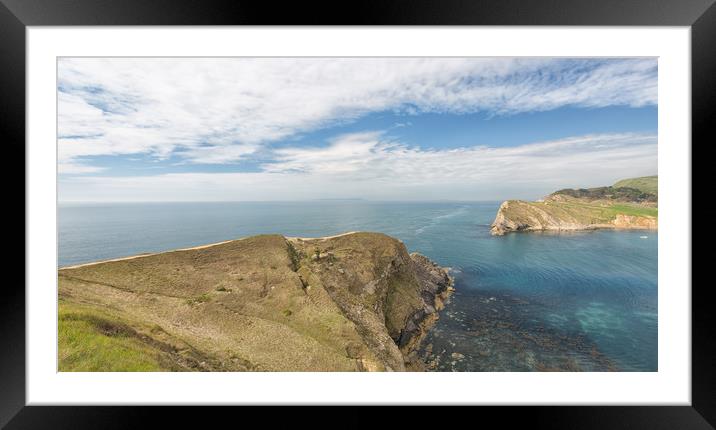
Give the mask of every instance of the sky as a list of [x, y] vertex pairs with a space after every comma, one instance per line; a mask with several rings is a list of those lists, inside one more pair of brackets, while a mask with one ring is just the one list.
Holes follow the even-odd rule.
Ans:
[[187, 201], [246, 201], [340, 199], [391, 200], [474, 200], [535, 199], [561, 188], [609, 185], [618, 179], [657, 174], [657, 60], [653, 58], [432, 58], [59, 58], [58, 63], [58, 185], [60, 202]]

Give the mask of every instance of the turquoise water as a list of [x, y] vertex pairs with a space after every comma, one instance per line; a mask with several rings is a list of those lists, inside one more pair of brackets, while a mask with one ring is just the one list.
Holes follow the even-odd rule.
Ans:
[[522, 233], [493, 238], [488, 231], [500, 202], [460, 203], [389, 203], [354, 201], [322, 201], [304, 203], [176, 203], [88, 205], [59, 205], [59, 266], [192, 246], [263, 233], [278, 233], [290, 236], [323, 236], [356, 230], [379, 231], [401, 239], [411, 251], [417, 251], [450, 268], [455, 279], [455, 292], [420, 351], [436, 371], [530, 371], [534, 370], [631, 371], [657, 371], [657, 232], [596, 231], [565, 234]]

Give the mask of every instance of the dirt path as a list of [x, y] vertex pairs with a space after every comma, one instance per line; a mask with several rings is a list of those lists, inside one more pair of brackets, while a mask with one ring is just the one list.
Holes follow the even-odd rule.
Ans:
[[319, 237], [312, 238], [308, 237], [286, 237], [286, 239], [291, 240], [302, 240], [306, 241], [321, 240], [326, 240], [339, 237], [348, 235], [358, 233], [357, 231], [349, 231], [351, 232], [347, 232], [331, 236]]

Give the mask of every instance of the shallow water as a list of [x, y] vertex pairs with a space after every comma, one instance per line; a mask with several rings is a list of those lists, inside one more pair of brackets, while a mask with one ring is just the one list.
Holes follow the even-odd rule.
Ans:
[[421, 252], [441, 265], [451, 267], [456, 291], [420, 351], [436, 370], [483, 371], [579, 370], [586, 371], [657, 371], [657, 232], [600, 231], [560, 234], [522, 233], [493, 238], [488, 231], [500, 202], [460, 203], [390, 203], [355, 201], [320, 201], [296, 203], [173, 203], [89, 205], [59, 205], [59, 266], [198, 245], [263, 233], [279, 233], [288, 236], [324, 236], [355, 230], [380, 231], [403, 240], [410, 251]]

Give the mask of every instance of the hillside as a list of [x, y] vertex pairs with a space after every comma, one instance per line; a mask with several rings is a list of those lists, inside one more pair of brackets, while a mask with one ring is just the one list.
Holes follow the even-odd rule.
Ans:
[[269, 235], [257, 236], [208, 246], [59, 269], [59, 371], [341, 371], [422, 370], [422, 365], [414, 352], [426, 331], [438, 318], [437, 313], [451, 288], [447, 272], [419, 254], [409, 254], [402, 242], [381, 234], [371, 233], [352, 233], [329, 238], [306, 239]]
[[658, 176], [646, 176], [648, 177], [643, 177], [620, 180], [613, 185], [613, 187], [618, 188], [631, 188], [639, 190], [645, 193], [652, 194], [658, 196]]
[[[611, 186], [583, 189], [563, 189], [546, 196], [543, 200], [535, 202], [516, 200], [509, 200], [502, 203], [491, 227], [492, 235], [501, 235], [514, 231], [540, 231], [551, 230], [556, 231], [585, 230], [605, 228], [622, 229], [658, 229], [658, 194], [644, 191], [657, 182], [655, 177], [622, 180]], [[617, 186], [620, 184], [626, 184], [631, 186]]]

